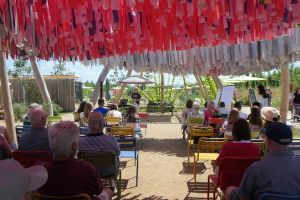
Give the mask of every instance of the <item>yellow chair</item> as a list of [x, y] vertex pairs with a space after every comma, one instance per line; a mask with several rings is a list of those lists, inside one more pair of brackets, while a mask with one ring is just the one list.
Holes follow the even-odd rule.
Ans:
[[60, 196], [44, 195], [36, 192], [32, 192], [34, 193], [31, 193], [31, 199], [34, 200], [69, 200], [67, 199], [72, 200], [91, 200], [90, 196], [88, 194], [84, 193], [78, 194], [79, 195], [69, 196]]
[[204, 119], [202, 118], [188, 118], [188, 124], [189, 126], [196, 125], [202, 125], [204, 121]]
[[219, 152], [224, 144], [228, 141], [226, 138], [200, 138], [197, 147], [197, 151], [198, 152], [194, 153], [194, 159], [193, 170], [194, 182], [196, 182], [196, 165], [199, 160], [212, 160], [210, 161], [216, 160], [219, 155], [218, 151]]
[[266, 141], [263, 139], [251, 139], [251, 142], [257, 144], [259, 146], [262, 157], [263, 156], [266, 150]]
[[190, 161], [190, 149], [194, 144], [195, 146], [193, 138], [196, 137], [213, 137], [214, 131], [213, 132], [213, 127], [209, 126], [191, 126], [190, 128], [190, 132], [188, 142], [187, 153], [188, 151], [188, 164]]
[[47, 126], [47, 127], [51, 127], [53, 123], [61, 122], [62, 121], [62, 117], [60, 116], [48, 116], [47, 121], [48, 121]]
[[106, 116], [105, 118], [104, 116], [105, 125], [107, 134], [108, 133], [112, 132], [111, 131], [111, 127], [120, 125], [121, 119], [117, 117]]

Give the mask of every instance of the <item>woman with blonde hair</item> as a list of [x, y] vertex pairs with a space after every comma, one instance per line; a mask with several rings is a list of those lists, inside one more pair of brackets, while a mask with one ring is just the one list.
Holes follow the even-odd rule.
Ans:
[[80, 113], [80, 125], [87, 125], [88, 117], [89, 113], [93, 111], [93, 108], [94, 106], [92, 102], [86, 102], [85, 106], [84, 107], [84, 111]]
[[224, 133], [224, 137], [229, 138], [227, 139], [232, 139], [232, 128], [234, 123], [240, 118], [239, 115], [239, 110], [235, 108], [233, 108], [229, 113], [229, 115], [227, 121], [225, 121], [225, 122], [222, 126], [222, 132]]

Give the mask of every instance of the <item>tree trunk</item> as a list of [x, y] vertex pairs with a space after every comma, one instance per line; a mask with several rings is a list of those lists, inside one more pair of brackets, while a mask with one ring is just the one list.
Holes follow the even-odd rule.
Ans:
[[100, 75], [99, 76], [94, 89], [92, 94], [90, 98], [90, 102], [91, 102], [95, 105], [97, 102], [98, 98], [100, 94], [101, 82], [103, 82], [105, 79], [109, 71], [109, 68], [105, 66], [102, 71]]
[[213, 79], [217, 87], [220, 91], [222, 91], [223, 85], [221, 81], [218, 76], [212, 76]]
[[15, 130], [14, 119], [13, 108], [11, 99], [11, 95], [10, 91], [8, 78], [5, 60], [3, 53], [1, 51], [0, 60], [0, 72], [1, 90], [3, 103], [4, 111], [4, 115], [6, 127], [8, 132], [9, 142], [9, 143], [18, 145], [17, 144], [16, 134]]
[[184, 75], [183, 74], [183, 78], [185, 93], [186, 93], [187, 101], [189, 98], [189, 94], [188, 93], [186, 80]]
[[290, 77], [290, 73], [288, 67], [288, 66], [281, 65], [281, 99], [280, 110], [280, 114], [282, 122], [286, 123], [287, 121], [288, 108], [289, 100], [289, 95]]
[[[117, 95], [115, 101], [114, 100], [115, 104], [117, 104], [118, 105], [121, 98], [124, 92], [124, 91], [126, 84], [122, 84], [121, 87], [120, 93], [118, 94]], [[130, 68], [127, 73], [126, 77], [129, 77], [131, 74], [132, 70]]]
[[32, 66], [33, 72], [37, 85], [42, 96], [43, 102], [43, 103], [47, 105], [47, 111], [48, 115], [53, 116], [53, 108], [51, 102], [51, 98], [44, 79], [41, 73], [37, 64], [36, 58], [32, 56], [30, 56], [30, 61]]
[[202, 84], [200, 79], [195, 73], [194, 75], [195, 77], [199, 87], [200, 95], [202, 95], [202, 96], [205, 100], [209, 100], [208, 99], [206, 95], [202, 86]]
[[161, 72], [161, 102], [160, 100], [161, 108], [161, 113], [164, 113], [164, 75], [162, 71]]

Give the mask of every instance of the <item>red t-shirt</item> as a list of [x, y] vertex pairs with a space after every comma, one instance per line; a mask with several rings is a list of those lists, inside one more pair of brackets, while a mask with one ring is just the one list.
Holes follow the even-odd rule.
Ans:
[[61, 161], [54, 160], [49, 163], [44, 165], [48, 172], [48, 179], [45, 185], [38, 189], [39, 193], [47, 195], [64, 196], [69, 196], [76, 195], [80, 193], [84, 193], [88, 194], [92, 197], [94, 195], [99, 195], [102, 191], [103, 185], [97, 173], [95, 168], [88, 162], [83, 161], [74, 159], [71, 160]]
[[224, 144], [220, 152], [219, 156], [216, 161], [216, 165], [219, 166], [219, 163], [222, 157], [226, 156], [239, 157], [260, 157], [260, 150], [258, 145], [254, 143], [249, 142], [228, 142]]

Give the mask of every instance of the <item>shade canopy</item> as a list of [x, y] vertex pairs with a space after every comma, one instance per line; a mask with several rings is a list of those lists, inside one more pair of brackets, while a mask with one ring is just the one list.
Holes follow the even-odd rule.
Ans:
[[118, 83], [129, 84], [153, 84], [154, 82], [150, 80], [147, 79], [147, 78], [140, 76], [130, 76], [128, 77], [127, 77], [119, 81]]
[[249, 76], [243, 75], [244, 76], [240, 76], [227, 79], [225, 79], [221, 80], [225, 83], [237, 83], [251, 81], [263, 81], [268, 79], [262, 78]]
[[[290, 0], [275, 0], [269, 1], [247, 0], [189, 0], [185, 1], [155, 0], [63, 0], [46, 0], [42, 1], [22, 0], [0, 1], [0, 34], [2, 50], [15, 57], [22, 54], [17, 48], [24, 49], [26, 53], [31, 53], [41, 59], [78, 60], [88, 64], [102, 64], [109, 67], [123, 66], [138, 71], [156, 71], [170, 72], [174, 74], [188, 74], [194, 72], [198, 74], [222, 74], [243, 73], [247, 71], [269, 69], [278, 63], [273, 61], [278, 58], [284, 62], [295, 59], [290, 54], [298, 49], [287, 48], [285, 39], [277, 40], [279, 36], [293, 37], [293, 29], [300, 21], [300, 1]], [[276, 51], [285, 51], [283, 57], [276, 55]], [[273, 48], [275, 53], [273, 57]]]

